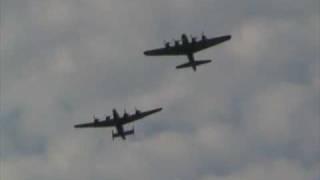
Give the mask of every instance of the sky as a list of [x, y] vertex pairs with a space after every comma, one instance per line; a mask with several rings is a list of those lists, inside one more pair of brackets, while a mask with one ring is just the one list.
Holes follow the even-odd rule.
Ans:
[[[81, 179], [104, 180], [246, 180], [320, 180], [320, 61], [319, 57], [320, 5], [318, 0], [258, 0], [254, 1], [244, 0], [233, 1], [229, 0], [113, 0], [0, 0], [0, 55], [0, 180], [77, 180]], [[144, 57], [143, 51], [164, 46], [162, 42], [180, 38], [182, 33], [199, 37], [203, 31], [209, 37], [232, 34], [230, 41], [196, 54], [195, 59], [213, 59], [213, 63], [200, 66], [196, 73], [189, 69], [176, 70], [175, 66], [186, 62], [187, 57]], [[93, 114], [101, 118], [111, 114], [112, 108], [133, 113], [135, 108], [146, 110], [163, 106], [162, 111], [125, 128], [135, 127], [136, 133], [126, 141], [112, 141], [112, 129], [90, 129], [74, 130], [74, 124], [92, 121]]]

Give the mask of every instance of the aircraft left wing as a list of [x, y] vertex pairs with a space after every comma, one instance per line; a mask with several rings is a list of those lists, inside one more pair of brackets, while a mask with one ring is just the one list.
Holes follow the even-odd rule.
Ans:
[[231, 35], [226, 35], [224, 36], [216, 37], [200, 41], [196, 42], [192, 47], [192, 53], [194, 53], [208, 48], [222, 43], [231, 39]]
[[110, 127], [115, 126], [115, 123], [111, 121], [101, 121], [97, 122], [93, 122], [80, 124], [75, 125], [74, 128], [97, 128]]
[[182, 45], [178, 45], [180, 46], [173, 46], [167, 47], [156, 49], [146, 51], [143, 53], [147, 56], [154, 56], [171, 55], [185, 55], [186, 53]]

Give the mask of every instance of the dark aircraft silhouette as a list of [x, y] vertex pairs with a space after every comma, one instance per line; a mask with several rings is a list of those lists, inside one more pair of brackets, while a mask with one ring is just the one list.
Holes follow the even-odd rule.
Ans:
[[221, 37], [207, 38], [203, 33], [201, 39], [202, 40], [197, 41], [196, 37], [191, 37], [191, 42], [188, 38], [186, 34], [182, 34], [181, 37], [181, 42], [183, 43], [178, 43], [180, 42], [179, 40], [175, 40], [173, 46], [170, 46], [170, 42], [166, 42], [164, 48], [155, 49], [146, 51], [143, 53], [147, 56], [160, 56], [169, 55], [167, 56], [174, 55], [186, 55], [188, 58], [189, 62], [175, 67], [178, 69], [192, 67], [194, 71], [196, 71], [196, 67], [203, 64], [209, 63], [212, 61], [210, 60], [195, 60], [194, 57], [194, 53], [195, 53], [208, 48], [219, 44], [229, 40], [231, 39], [231, 35], [219, 36]]
[[162, 108], [158, 108], [156, 109], [151, 110], [143, 112], [142, 112], [136, 109], [136, 110], [135, 114], [130, 115], [127, 113], [125, 111], [123, 117], [120, 117], [118, 113], [114, 108], [113, 111], [113, 119], [110, 118], [110, 116], [106, 116], [106, 119], [103, 121], [99, 120], [98, 118], [94, 117], [94, 121], [90, 123], [79, 124], [74, 126], [76, 128], [97, 128], [114, 127], [118, 130], [115, 134], [112, 130], [112, 137], [113, 139], [119, 137], [120, 137], [124, 140], [125, 140], [127, 135], [131, 135], [134, 134], [134, 128], [130, 129], [132, 130], [125, 131], [123, 126], [126, 124], [130, 123], [143, 118], [150, 115], [158, 112], [162, 110]]

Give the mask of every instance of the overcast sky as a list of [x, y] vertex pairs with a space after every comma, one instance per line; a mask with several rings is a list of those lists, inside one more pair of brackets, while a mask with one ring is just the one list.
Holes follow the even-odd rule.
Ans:
[[[1, 13], [0, 30], [1, 36], [0, 57], [0, 136], [0, 180], [198, 180], [320, 180], [320, 64], [319, 53], [320, 5], [318, 0], [237, 0], [115, 0], [0, 0]], [[197, 73], [189, 69], [176, 70], [175, 66], [186, 62], [187, 57], [145, 57], [142, 51], [163, 46], [163, 41], [180, 38], [181, 32], [199, 37], [203, 31], [210, 37], [228, 34], [232, 34], [232, 40], [196, 54], [196, 59], [213, 59], [215, 62], [199, 67]], [[101, 119], [115, 107], [122, 113], [125, 108], [132, 113], [136, 107], [142, 110], [163, 107], [163, 111], [135, 123], [136, 134], [125, 141], [117, 140], [113, 142], [111, 129], [73, 129], [74, 124], [91, 121], [94, 114]], [[132, 124], [125, 127], [130, 130]]]

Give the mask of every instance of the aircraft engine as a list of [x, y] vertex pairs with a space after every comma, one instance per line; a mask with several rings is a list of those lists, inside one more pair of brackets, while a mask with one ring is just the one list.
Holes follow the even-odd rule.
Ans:
[[141, 111], [137, 109], [135, 109], [137, 115], [141, 114]]
[[164, 44], [165, 44], [165, 48], [170, 48], [170, 43], [165, 41]]
[[93, 119], [94, 119], [94, 123], [98, 123], [99, 121], [99, 119], [94, 116]]
[[203, 32], [202, 34], [202, 41], [206, 41], [207, 39], [207, 38]]
[[196, 38], [194, 37], [191, 38], [192, 42], [192, 43], [196, 43]]

